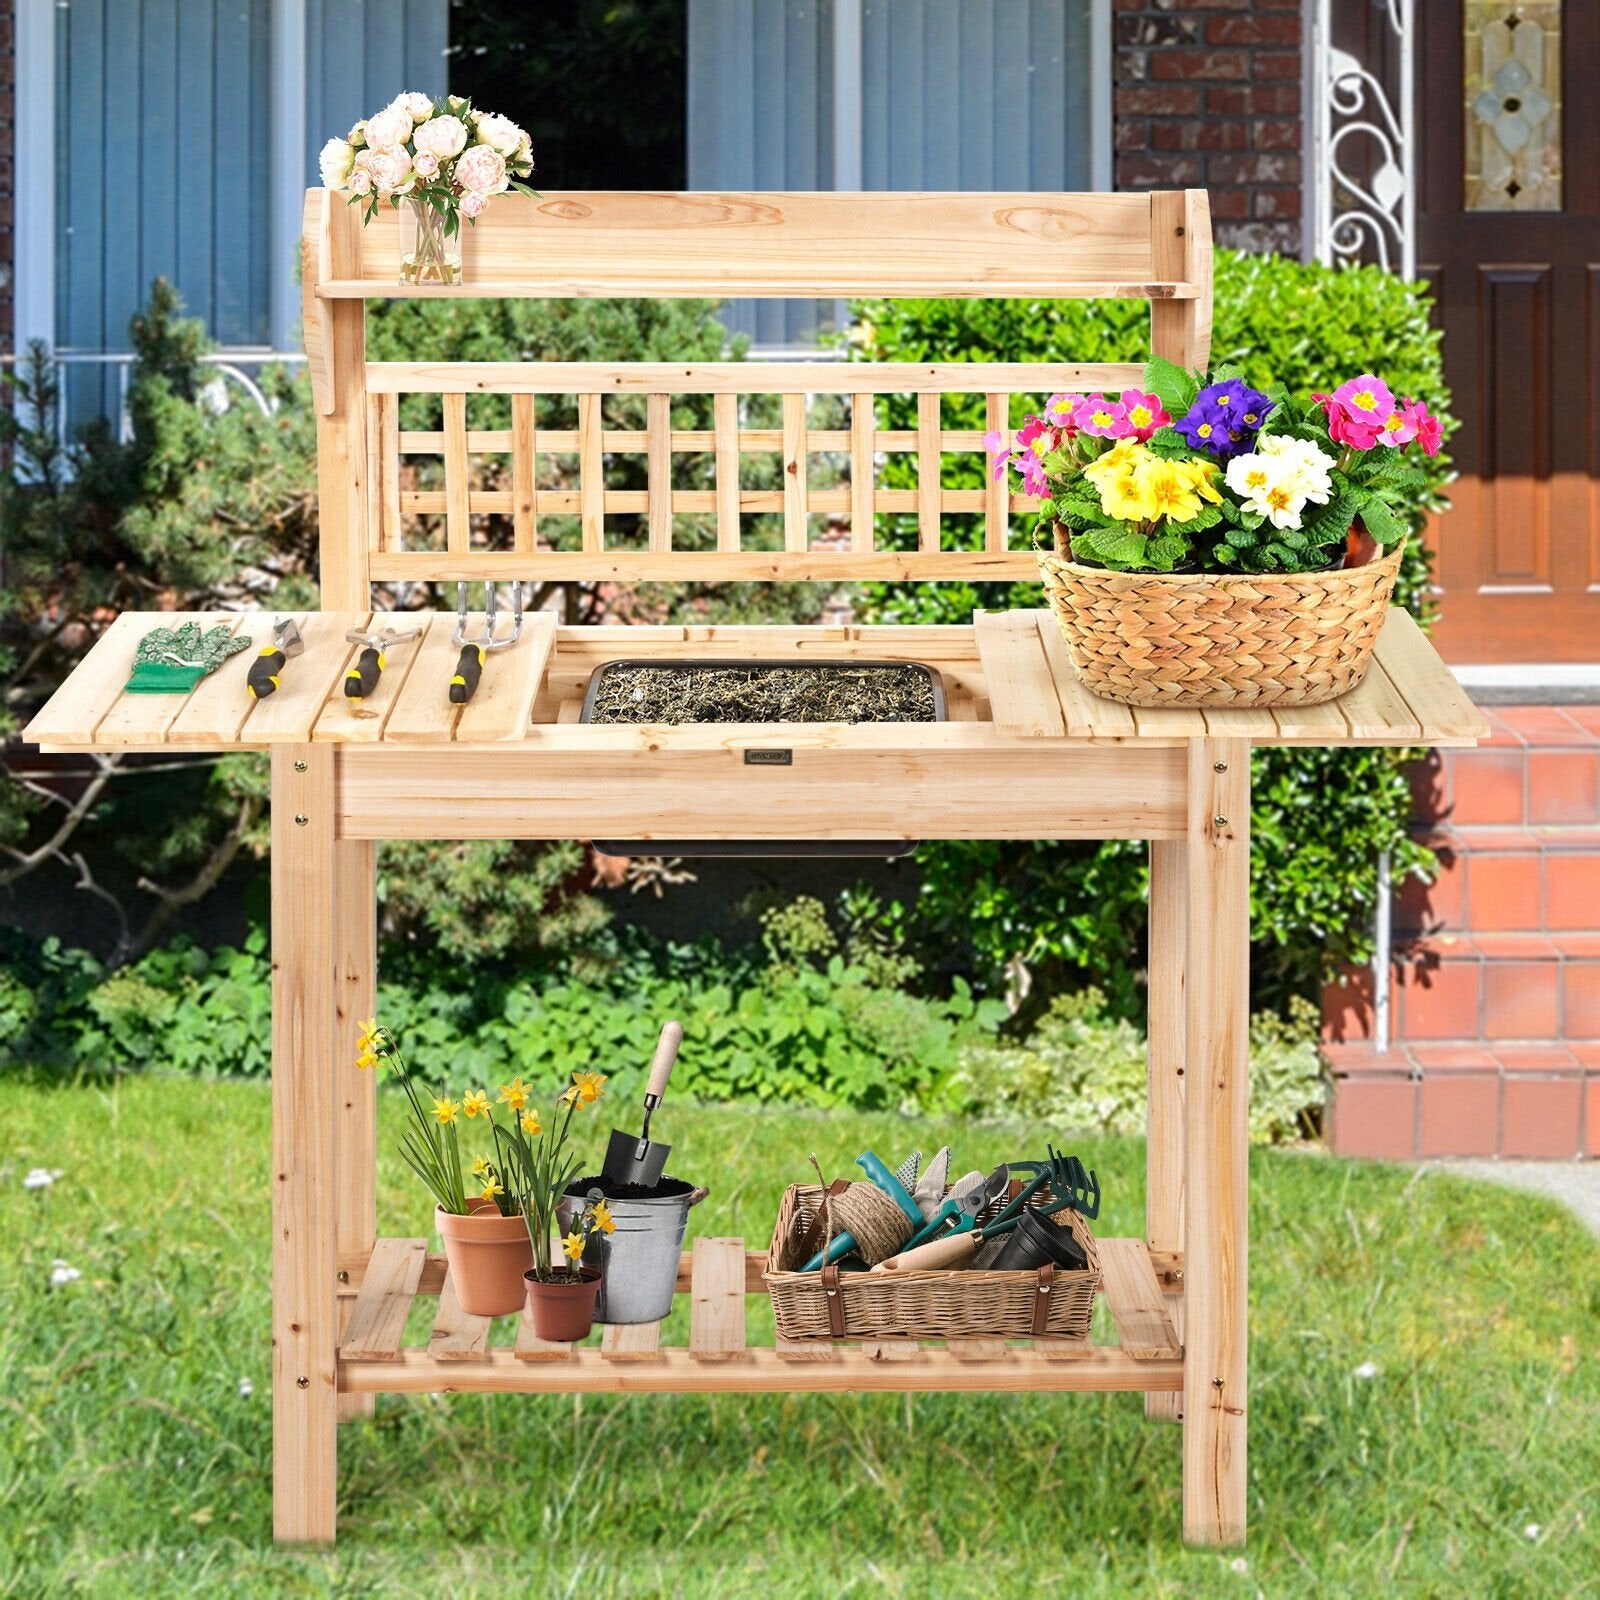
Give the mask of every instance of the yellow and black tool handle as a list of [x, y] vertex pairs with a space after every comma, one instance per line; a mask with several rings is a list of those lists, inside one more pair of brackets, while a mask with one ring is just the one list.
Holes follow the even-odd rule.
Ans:
[[471, 699], [479, 684], [486, 656], [484, 647], [477, 644], [467, 644], [462, 647], [454, 675], [449, 686], [449, 702], [455, 704], [465, 704]]
[[363, 648], [355, 665], [348, 669], [345, 680], [344, 689], [346, 698], [364, 698], [370, 695], [377, 685], [385, 665], [385, 655], [375, 647], [369, 645]]
[[280, 686], [280, 678], [286, 659], [285, 653], [274, 646], [266, 646], [250, 664], [247, 674], [247, 691], [253, 699], [263, 699], [274, 693]]

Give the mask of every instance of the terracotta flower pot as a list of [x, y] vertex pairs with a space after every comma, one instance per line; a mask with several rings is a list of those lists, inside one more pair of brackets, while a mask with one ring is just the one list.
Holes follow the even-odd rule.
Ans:
[[526, 1301], [531, 1313], [535, 1333], [541, 1339], [552, 1342], [568, 1342], [585, 1338], [593, 1325], [595, 1300], [602, 1274], [598, 1269], [585, 1267], [567, 1281], [549, 1282], [539, 1280], [531, 1268], [524, 1273]]
[[475, 1209], [463, 1216], [436, 1209], [436, 1221], [444, 1246], [451, 1280], [462, 1309], [470, 1315], [495, 1316], [519, 1312], [524, 1302], [522, 1275], [532, 1268], [533, 1252], [526, 1225], [521, 1215], [502, 1217], [491, 1201], [472, 1200], [467, 1203]]

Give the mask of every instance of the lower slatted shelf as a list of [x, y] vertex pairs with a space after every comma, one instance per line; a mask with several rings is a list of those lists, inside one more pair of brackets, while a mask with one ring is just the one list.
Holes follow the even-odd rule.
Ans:
[[[1141, 1239], [1097, 1240], [1104, 1274], [1103, 1289], [1122, 1343], [1103, 1347], [1079, 1340], [972, 1338], [924, 1343], [911, 1339], [882, 1339], [850, 1343], [777, 1341], [773, 1346], [746, 1345], [744, 1296], [762, 1292], [763, 1255], [745, 1251], [742, 1239], [698, 1238], [681, 1266], [679, 1287], [691, 1295], [691, 1336], [685, 1348], [660, 1345], [660, 1324], [606, 1326], [598, 1345], [555, 1343], [538, 1339], [526, 1311], [520, 1317], [513, 1346], [490, 1345], [492, 1320], [463, 1312], [441, 1258], [426, 1254], [423, 1240], [380, 1239], [366, 1261], [340, 1273], [354, 1299], [340, 1352], [339, 1387], [344, 1393], [497, 1392], [580, 1392], [1113, 1391], [1181, 1391], [1184, 1363], [1162, 1286], [1182, 1276], [1174, 1259], [1154, 1260]], [[431, 1336], [426, 1348], [403, 1348], [404, 1325], [418, 1294], [439, 1297]]]

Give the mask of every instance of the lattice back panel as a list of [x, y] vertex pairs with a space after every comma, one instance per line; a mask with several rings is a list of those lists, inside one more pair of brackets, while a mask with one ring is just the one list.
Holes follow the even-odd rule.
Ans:
[[[726, 363], [687, 367], [561, 365], [430, 369], [412, 364], [371, 364], [368, 369], [369, 458], [373, 465], [368, 566], [375, 580], [487, 577], [836, 581], [854, 578], [1009, 578], [1033, 569], [1026, 534], [1039, 501], [1014, 492], [988, 470], [985, 433], [1007, 430], [1012, 395], [1025, 395], [1036, 410], [1052, 390], [1124, 386], [1138, 379], [1138, 367], [1118, 365], [914, 366]], [[410, 394], [438, 395], [443, 427], [421, 431], [400, 428], [401, 401]], [[508, 396], [510, 428], [468, 428], [469, 393]], [[607, 426], [603, 399], [617, 393], [643, 394], [646, 427]], [[982, 393], [985, 429], [946, 427], [944, 397]], [[883, 548], [875, 519], [891, 512], [916, 516], [915, 549]], [[746, 549], [744, 518], [760, 513], [781, 518], [782, 550]], [[672, 399], [683, 394], [709, 397], [712, 428], [674, 428]], [[875, 400], [893, 393], [915, 407], [916, 428], [879, 428]], [[674, 486], [673, 457], [703, 456], [711, 468], [712, 487]], [[674, 517], [694, 516], [714, 526], [714, 547], [674, 545]], [[608, 487], [606, 463], [631, 454], [644, 465], [644, 489]], [[984, 488], [946, 487], [946, 455], [977, 457]], [[808, 420], [808, 397], [838, 395], [844, 427], [818, 427]], [[575, 486], [541, 488], [541, 456], [576, 461]], [[916, 487], [882, 487], [883, 464], [891, 455], [915, 458]], [[740, 396], [773, 395], [779, 407], [778, 426], [753, 426]], [[642, 519], [648, 548], [620, 548], [607, 517]], [[552, 550], [549, 518], [576, 518], [582, 543], [578, 549]], [[975, 550], [944, 521], [955, 513], [982, 518], [982, 548]], [[778, 487], [749, 485], [748, 459], [765, 456], [779, 463]], [[509, 545], [485, 549], [484, 518], [507, 519]], [[419, 538], [418, 517], [443, 518], [443, 540]], [[433, 486], [415, 487], [415, 463], [434, 461]], [[844, 532], [816, 539], [814, 519], [825, 517]], [[570, 415], [576, 401], [576, 427], [547, 425], [559, 408]], [[497, 487], [484, 487], [483, 458], [495, 458]], [[828, 487], [814, 482], [818, 457], [828, 457]]]

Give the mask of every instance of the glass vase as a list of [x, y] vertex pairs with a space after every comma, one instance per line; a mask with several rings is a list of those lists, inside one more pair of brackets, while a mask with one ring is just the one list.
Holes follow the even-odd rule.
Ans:
[[435, 284], [456, 285], [462, 282], [461, 240], [459, 230], [453, 235], [446, 235], [447, 214], [418, 199], [408, 199], [401, 210], [401, 283], [418, 285]]

